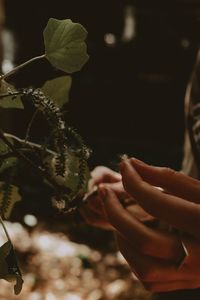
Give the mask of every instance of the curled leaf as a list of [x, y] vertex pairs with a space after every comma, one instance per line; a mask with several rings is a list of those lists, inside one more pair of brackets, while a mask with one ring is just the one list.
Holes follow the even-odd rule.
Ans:
[[13, 247], [11, 242], [7, 240], [7, 242], [3, 244], [0, 248], [0, 279], [3, 279], [9, 282], [15, 282], [14, 289], [16, 295], [18, 295], [22, 289], [23, 281], [20, 270], [18, 266], [18, 265]]

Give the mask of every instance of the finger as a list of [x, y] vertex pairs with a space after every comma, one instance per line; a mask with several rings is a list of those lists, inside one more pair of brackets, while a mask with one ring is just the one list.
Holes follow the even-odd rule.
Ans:
[[161, 187], [165, 190], [175, 195], [194, 202], [200, 203], [200, 181], [184, 174], [173, 170], [169, 168], [157, 167], [151, 166], [145, 163], [133, 158], [132, 157], [129, 161], [136, 170], [139, 173], [143, 180], [153, 185]]
[[[98, 196], [98, 188], [95, 193], [88, 194], [87, 199], [88, 200], [84, 202], [84, 206], [97, 213], [98, 213], [104, 210], [104, 208], [102, 200], [100, 196], [99, 194]], [[132, 199], [130, 199], [130, 197], [126, 191], [124, 190], [122, 182], [120, 181], [121, 182], [101, 184], [98, 186], [107, 186], [107, 187], [112, 189], [122, 201], [126, 199], [127, 201], [126, 201], [128, 205], [135, 203], [136, 202]]]
[[[176, 237], [167, 233], [160, 232], [147, 227], [125, 210], [118, 200], [116, 196], [113, 191], [109, 189], [104, 187], [103, 189], [99, 189], [104, 199], [104, 205], [107, 216], [109, 221], [114, 228], [132, 244], [146, 254], [152, 255], [152, 256], [165, 258], [169, 260], [177, 260], [181, 255], [183, 250], [180, 241], [178, 241]], [[162, 249], [162, 251], [159, 250]]]
[[143, 282], [158, 283], [158, 282], [163, 283], [170, 281], [170, 282], [175, 281], [190, 281], [194, 280], [196, 281], [198, 277], [196, 272], [189, 272], [187, 266], [179, 272], [176, 268], [176, 265], [170, 262], [163, 259], [156, 258], [146, 255], [145, 255], [130, 245], [127, 246], [127, 241], [121, 236], [117, 233], [117, 240], [120, 251], [128, 263], [131, 269], [136, 276]]
[[85, 208], [90, 210], [96, 213], [100, 214], [102, 214], [100, 213], [105, 214], [105, 211], [103, 203], [101, 198], [98, 194], [98, 191], [97, 194], [93, 197], [89, 197], [85, 205]]
[[121, 180], [121, 174], [114, 171], [104, 166], [97, 166], [91, 173], [91, 177], [92, 177], [89, 182], [89, 189], [93, 188], [94, 186], [104, 182], [106, 183], [110, 183], [117, 182]]
[[114, 229], [110, 223], [108, 221], [105, 216], [100, 215], [96, 213], [95, 212], [88, 209], [86, 209], [82, 207], [80, 210], [80, 212], [85, 222], [89, 225], [91, 225], [102, 229], [109, 230], [114, 230]]
[[[128, 206], [124, 205], [126, 203], [119, 201], [122, 203], [123, 207], [125, 207], [127, 212], [132, 216], [141, 221], [150, 224], [158, 219], [148, 214], [142, 207], [138, 205], [134, 199], [130, 198], [129, 194], [123, 190], [121, 191], [122, 185], [123, 187], [122, 182], [117, 183], [109, 184], [100, 184], [99, 186], [99, 190], [100, 190], [105, 187], [112, 189], [114, 191], [118, 198], [122, 199], [124, 197], [127, 202]], [[100, 215], [100, 214], [105, 217], [106, 214], [103, 202], [99, 193], [97, 196], [88, 199], [86, 206], [89, 209]], [[120, 188], [118, 187], [119, 183], [120, 184]]]
[[152, 223], [157, 221], [157, 219], [156, 218], [148, 214], [142, 207], [135, 203], [131, 205], [130, 204], [127, 208], [126, 206], [126, 211], [130, 213], [130, 215], [134, 216], [136, 218], [142, 222], [145, 223], [143, 222], [150, 224], [148, 225], [154, 224]]
[[[114, 191], [117, 196], [118, 197], [123, 200], [124, 199], [130, 198], [130, 196], [125, 190], [123, 186], [122, 181], [118, 181], [120, 182], [110, 183], [102, 183], [98, 186], [100, 187], [104, 187], [103, 186], [107, 187], [113, 191]], [[134, 199], [132, 199], [133, 201], [131, 202], [135, 202]]]
[[159, 219], [166, 222], [174, 227], [179, 229], [194, 236], [199, 239], [200, 238], [200, 234], [199, 230], [200, 226], [200, 208], [197, 203], [189, 202], [179, 197], [163, 193], [159, 190], [153, 186], [142, 180], [141, 176], [139, 175], [128, 160], [123, 162], [120, 167], [122, 176], [122, 180], [125, 188], [127, 192], [135, 198], [139, 203], [149, 214], [154, 216]]

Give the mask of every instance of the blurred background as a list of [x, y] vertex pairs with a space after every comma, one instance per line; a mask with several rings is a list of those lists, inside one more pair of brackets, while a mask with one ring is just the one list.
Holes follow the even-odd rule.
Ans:
[[[69, 18], [84, 25], [88, 32], [88, 51], [91, 58], [82, 71], [74, 75], [67, 117], [70, 121], [81, 133], [93, 150], [92, 165], [102, 164], [110, 164], [116, 160], [119, 153], [129, 153], [152, 163], [171, 166], [178, 169], [181, 161], [184, 122], [183, 107], [185, 90], [195, 58], [200, 38], [200, 5], [198, 0], [151, 1], [139, 0], [120, 1], [116, 0], [102, 1], [79, 0], [37, 1], [12, 1], [6, 0], [5, 5], [6, 16], [5, 25], [14, 38], [14, 54], [13, 63], [18, 64], [36, 55], [43, 53], [43, 39], [42, 32], [49, 18], [52, 17], [60, 19]], [[47, 67], [36, 74], [41, 78], [50, 74]], [[29, 75], [33, 78], [33, 72]]]
[[[89, 61], [80, 72], [73, 74], [73, 79], [69, 103], [66, 108], [66, 118], [81, 134], [93, 153], [90, 160], [91, 169], [95, 166], [101, 164], [117, 169], [120, 154], [126, 153], [131, 156], [135, 156], [152, 164], [168, 166], [178, 170], [181, 166], [184, 129], [184, 97], [186, 88], [196, 56], [200, 40], [200, 0], [190, 0], [159, 1], [151, 0], [103, 0], [99, 1], [85, 0], [61, 0], [53, 1], [1, 0], [0, 20], [1, 36], [1, 49], [0, 56], [3, 72], [10, 70], [13, 66], [33, 57], [42, 54], [44, 49], [42, 32], [50, 17], [61, 19], [69, 18], [82, 24], [88, 31], [88, 50], [90, 57]], [[90, 300], [111, 299], [146, 299], [150, 296], [135, 281], [115, 248], [111, 235], [82, 225], [69, 225], [65, 217], [59, 216], [52, 218], [52, 210], [44, 203], [39, 208], [36, 202], [21, 203], [18, 210], [13, 217], [13, 221], [22, 221], [23, 229], [29, 245], [19, 251], [27, 254], [22, 256], [22, 266], [26, 265], [24, 272], [27, 272], [29, 285], [25, 290], [25, 295], [16, 299], [41, 300], [52, 300], [56, 299], [73, 300], [86, 299]], [[63, 275], [59, 268], [51, 278], [51, 271], [56, 268], [56, 263], [52, 266], [52, 257], [62, 264], [66, 262], [67, 252], [60, 256], [48, 250], [46, 255], [42, 247], [34, 249], [32, 239], [34, 235], [46, 235], [42, 242], [61, 239], [66, 247], [71, 243], [68, 238], [79, 243], [70, 247], [79, 247], [82, 242], [88, 250], [82, 254], [81, 250], [73, 250], [68, 257], [73, 257], [76, 271], [71, 271], [72, 266], [63, 266], [70, 273]], [[25, 70], [18, 79], [12, 78], [18, 86], [28, 85], [33, 79], [40, 83], [54, 75], [46, 63], [41, 66], [34, 65], [31, 71]], [[17, 117], [13, 114], [11, 119], [7, 119], [1, 114], [10, 129], [20, 133], [21, 124], [15, 122]], [[36, 272], [35, 264], [46, 263], [49, 273]], [[24, 219], [26, 215], [36, 216], [35, 223]], [[87, 287], [82, 283], [85, 275], [89, 283]], [[89, 284], [94, 281], [93, 289]], [[50, 289], [56, 281], [56, 287]], [[103, 268], [97, 271], [97, 266]], [[62, 231], [65, 235], [57, 234]], [[82, 284], [83, 290], [78, 289]], [[65, 258], [61, 263], [61, 256]], [[93, 295], [92, 290], [97, 291]], [[28, 270], [30, 264], [32, 269]], [[7, 299], [12, 299], [10, 295]]]

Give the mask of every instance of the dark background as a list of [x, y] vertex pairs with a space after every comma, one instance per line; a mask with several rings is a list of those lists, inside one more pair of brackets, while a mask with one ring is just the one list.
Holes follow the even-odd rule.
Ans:
[[[88, 50], [90, 59], [86, 66], [80, 72], [73, 75], [73, 83], [66, 118], [77, 128], [93, 151], [90, 163], [92, 167], [98, 164], [106, 164], [112, 167], [116, 165], [119, 153], [127, 153], [145, 160], [153, 164], [166, 165], [179, 169], [181, 163], [184, 126], [184, 96], [187, 82], [188, 82], [199, 44], [200, 36], [200, 1], [189, 0], [169, 1], [127, 1], [109, 0], [93, 1], [85, 0], [29, 1], [25, 0], [11, 1], [5, 1], [7, 17], [7, 27], [14, 31], [17, 44], [16, 64], [44, 52], [42, 32], [49, 18], [52, 17], [60, 19], [69, 18], [84, 25], [88, 31]], [[136, 25], [136, 37], [126, 43], [121, 40], [125, 22], [125, 12], [128, 5], [135, 11]], [[116, 44], [111, 47], [104, 42], [105, 33], [113, 33], [116, 38]], [[28, 75], [44, 78], [50, 74], [47, 66], [39, 72], [35, 71]]]

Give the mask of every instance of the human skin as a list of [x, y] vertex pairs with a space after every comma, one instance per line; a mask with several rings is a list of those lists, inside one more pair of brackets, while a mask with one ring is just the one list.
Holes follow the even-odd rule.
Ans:
[[[123, 194], [135, 199], [138, 204], [133, 203], [128, 209], [121, 204], [119, 200], [120, 195], [119, 190], [115, 191], [116, 184], [121, 190], [121, 194], [123, 189], [121, 183], [120, 176], [113, 189], [112, 182], [107, 183], [103, 180], [98, 180], [99, 191], [98, 198], [98, 202], [101, 203], [102, 214], [99, 213], [99, 218], [106, 229], [112, 229], [115, 233], [119, 249], [125, 258], [131, 269], [142, 282], [145, 288], [153, 292], [163, 292], [184, 289], [192, 289], [200, 287], [200, 260], [199, 256], [200, 250], [200, 181], [170, 169], [150, 166], [136, 159], [128, 159], [121, 163], [120, 168], [124, 190]], [[167, 224], [164, 229], [157, 228], [147, 225], [145, 220], [148, 220], [148, 215], [150, 220], [156, 219]], [[189, 254], [180, 266], [180, 261], [184, 256], [185, 252], [182, 245], [181, 240], [183, 241]], [[90, 208], [95, 205], [95, 200], [90, 200]], [[136, 214], [137, 207], [141, 208], [140, 215]], [[165, 192], [157, 188], [157, 186], [161, 187]]]

